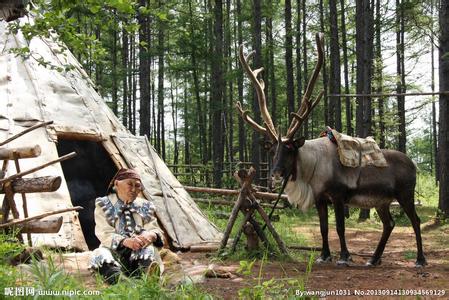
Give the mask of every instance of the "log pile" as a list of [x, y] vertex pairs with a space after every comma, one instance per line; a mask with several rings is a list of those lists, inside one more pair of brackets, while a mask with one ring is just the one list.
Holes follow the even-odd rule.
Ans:
[[[22, 177], [31, 174], [48, 166], [74, 157], [77, 154], [73, 152], [54, 160], [25, 171], [21, 171], [19, 160], [37, 157], [41, 155], [41, 149], [39, 145], [25, 147], [7, 148], [3, 146], [25, 134], [36, 129], [52, 124], [52, 121], [37, 124], [15, 135], [0, 143], [0, 159], [3, 160], [3, 166], [0, 172], [0, 194], [4, 194], [1, 211], [2, 215], [0, 222], [0, 230], [5, 230], [13, 228], [18, 229], [18, 236], [21, 241], [21, 233], [26, 233], [28, 238], [28, 242], [31, 247], [31, 233], [57, 233], [60, 229], [62, 225], [62, 217], [58, 217], [41, 220], [42, 218], [70, 211], [83, 209], [80, 207], [68, 208], [44, 213], [39, 215], [30, 217], [28, 213], [26, 194], [31, 193], [54, 192], [61, 186], [61, 176], [48, 176], [29, 178]], [[15, 202], [15, 194], [20, 194], [22, 201], [23, 219], [20, 214]], [[5, 177], [10, 161], [14, 161], [15, 170], [15, 174]], [[11, 213], [13, 218], [9, 219]]]

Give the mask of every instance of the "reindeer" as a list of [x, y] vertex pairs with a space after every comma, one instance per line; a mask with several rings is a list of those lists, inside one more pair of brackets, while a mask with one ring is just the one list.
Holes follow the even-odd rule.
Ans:
[[317, 34], [316, 38], [318, 58], [314, 71], [309, 81], [300, 106], [297, 112], [292, 114], [292, 121], [284, 137], [276, 130], [268, 111], [264, 91], [264, 81], [257, 76], [264, 68], [252, 70], [248, 62], [254, 51], [245, 57], [242, 45], [239, 50], [239, 58], [244, 69], [255, 88], [264, 126], [257, 124], [242, 107], [241, 103], [237, 102], [236, 107], [244, 121], [248, 123], [253, 129], [267, 136], [270, 140], [273, 157], [272, 175], [278, 179], [282, 177], [288, 181], [285, 190], [291, 204], [305, 211], [314, 204], [318, 212], [322, 239], [322, 248], [318, 263], [329, 262], [331, 258], [328, 240], [328, 205], [332, 204], [335, 212], [337, 233], [339, 237], [341, 250], [337, 265], [348, 265], [351, 259], [345, 240], [345, 229], [344, 206], [347, 205], [362, 208], [375, 208], [383, 224], [383, 230], [381, 238], [374, 253], [365, 265], [370, 266], [379, 265], [386, 244], [395, 224], [389, 209], [391, 203], [395, 198], [399, 203], [410, 220], [416, 236], [417, 252], [416, 267], [422, 267], [427, 263], [423, 253], [420, 229], [420, 220], [416, 212], [414, 201], [414, 190], [416, 182], [416, 168], [413, 162], [403, 153], [392, 150], [382, 150], [389, 166], [381, 168], [370, 166], [352, 168], [343, 166], [339, 160], [336, 147], [327, 137], [323, 137], [307, 141], [302, 137], [294, 140], [295, 134], [323, 96], [323, 90], [312, 102], [311, 95], [323, 62], [323, 34]]

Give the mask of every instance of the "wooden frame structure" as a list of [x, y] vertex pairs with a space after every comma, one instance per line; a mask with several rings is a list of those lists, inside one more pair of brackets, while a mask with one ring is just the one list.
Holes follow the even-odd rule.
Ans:
[[256, 174], [256, 170], [252, 167], [247, 171], [242, 169], [234, 174], [234, 176], [241, 186], [238, 198], [233, 208], [225, 231], [220, 246], [220, 250], [222, 250], [226, 247], [229, 237], [238, 215], [239, 211], [243, 213], [244, 219], [233, 241], [232, 248], [232, 252], [234, 252], [242, 233], [247, 231], [244, 227], [250, 224], [261, 241], [268, 247], [268, 240], [261, 226], [255, 219], [253, 215], [257, 211], [264, 221], [277, 244], [282, 254], [289, 255], [286, 246], [273, 226], [268, 216], [259, 203], [254, 195], [255, 191], [252, 187], [252, 182]]
[[[24, 176], [35, 172], [48, 166], [71, 158], [77, 155], [75, 152], [66, 155], [54, 160], [25, 171], [21, 171], [19, 159], [23, 159], [37, 157], [42, 153], [39, 144], [31, 147], [9, 148], [0, 148], [0, 157], [3, 161], [3, 166], [0, 173], [0, 193], [4, 194], [1, 212], [2, 212], [2, 219], [0, 223], [0, 229], [7, 228], [18, 228], [19, 239], [21, 240], [21, 233], [26, 233], [29, 246], [32, 246], [31, 237], [31, 233], [56, 233], [61, 229], [63, 218], [59, 217], [48, 220], [40, 220], [48, 216], [81, 209], [81, 207], [76, 207], [57, 210], [31, 217], [28, 216], [27, 200], [26, 193], [49, 192], [53, 192], [60, 188], [61, 182], [61, 177], [57, 176], [47, 176], [31, 178], [21, 178]], [[46, 122], [39, 123], [17, 134], [0, 143], [0, 147], [5, 145], [25, 134], [36, 129], [53, 123], [52, 121]], [[21, 194], [23, 209], [24, 219], [20, 219], [20, 214], [15, 202], [14, 197], [16, 193]], [[4, 178], [9, 164], [9, 160], [14, 160], [16, 174]], [[10, 213], [12, 214], [14, 220], [8, 220]]]

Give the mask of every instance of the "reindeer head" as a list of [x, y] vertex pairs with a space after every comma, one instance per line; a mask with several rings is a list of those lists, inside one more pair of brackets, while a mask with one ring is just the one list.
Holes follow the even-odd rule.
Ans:
[[249, 111], [243, 110], [241, 103], [237, 102], [236, 107], [244, 121], [248, 123], [253, 129], [267, 136], [270, 140], [266, 146], [273, 155], [272, 173], [276, 178], [292, 176], [292, 180], [296, 180], [296, 165], [298, 150], [305, 143], [305, 138], [294, 139], [295, 134], [324, 95], [322, 90], [314, 100], [310, 99], [312, 93], [324, 60], [323, 47], [324, 34], [320, 33], [316, 35], [316, 39], [318, 58], [314, 71], [309, 81], [298, 111], [291, 114], [293, 118], [286, 135], [282, 137], [281, 132], [276, 130], [268, 111], [264, 89], [265, 85], [263, 79], [256, 78], [263, 68], [252, 70], [247, 61], [255, 54], [254, 50], [245, 56], [243, 52], [243, 45], [240, 45], [239, 52], [240, 61], [244, 69], [255, 88], [264, 126], [259, 125], [248, 115]]

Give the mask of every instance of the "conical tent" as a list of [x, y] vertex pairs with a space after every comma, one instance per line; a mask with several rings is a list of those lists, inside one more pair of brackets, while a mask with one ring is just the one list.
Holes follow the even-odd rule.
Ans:
[[[88, 76], [74, 56], [53, 39], [34, 37], [31, 41], [27, 41], [20, 32], [14, 34], [8, 31], [8, 23], [0, 19], [0, 141], [41, 121], [55, 121], [52, 125], [33, 131], [4, 146], [15, 147], [39, 145], [43, 151], [39, 157], [21, 160], [21, 169], [28, 169], [56, 158], [70, 151], [77, 151], [80, 157], [66, 163], [52, 165], [29, 176], [62, 176], [62, 185], [56, 192], [31, 194], [27, 195], [29, 216], [53, 210], [69, 207], [76, 203], [84, 204], [87, 210], [92, 207], [95, 197], [106, 192], [107, 183], [118, 168], [127, 167], [136, 169], [143, 178], [144, 196], [154, 202], [159, 222], [165, 231], [174, 247], [185, 248], [207, 242], [218, 242], [223, 235], [205, 216], [179, 182], [172, 174], [145, 137], [134, 136], [123, 126], [96, 91]], [[68, 248], [86, 249], [86, 244], [82, 234], [86, 235], [86, 228], [81, 229], [77, 213], [64, 213], [64, 224], [58, 234], [32, 234], [33, 243]], [[28, 47], [32, 55], [27, 60], [14, 55], [10, 49]], [[20, 197], [15, 198], [21, 217], [23, 217], [22, 205]], [[15, 173], [14, 165], [9, 164], [7, 176]], [[32, 22], [32, 17], [24, 17], [19, 22]], [[49, 62], [45, 66], [38, 61]]]

